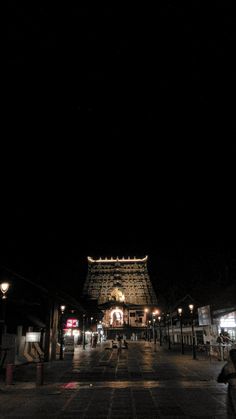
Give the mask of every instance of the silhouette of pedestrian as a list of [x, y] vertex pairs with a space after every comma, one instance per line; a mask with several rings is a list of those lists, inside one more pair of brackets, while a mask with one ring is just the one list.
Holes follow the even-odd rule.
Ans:
[[117, 351], [119, 355], [121, 353], [122, 347], [122, 338], [120, 334], [119, 334], [117, 339], [118, 343], [118, 351]]
[[231, 418], [236, 418], [236, 349], [231, 349], [229, 352], [229, 359], [222, 369], [217, 379], [217, 382], [222, 383], [228, 384], [227, 405], [227, 409], [228, 417]]

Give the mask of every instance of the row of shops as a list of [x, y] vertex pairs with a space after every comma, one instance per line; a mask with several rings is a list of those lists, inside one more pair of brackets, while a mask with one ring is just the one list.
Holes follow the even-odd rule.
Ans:
[[[140, 338], [147, 338], [147, 335], [153, 334], [153, 326], [158, 336], [162, 333], [162, 337], [170, 338], [173, 344], [181, 341], [181, 330], [180, 323], [175, 314], [173, 316], [163, 317], [150, 316], [150, 312], [139, 307], [138, 310], [133, 307], [128, 311], [126, 306], [118, 305], [115, 307], [111, 307], [105, 310], [103, 320], [93, 324], [88, 330], [84, 329], [85, 340], [86, 344], [90, 343], [94, 334], [98, 334], [98, 342], [104, 340], [109, 336], [109, 332], [123, 332], [130, 337], [134, 334]], [[221, 343], [232, 343], [236, 342], [236, 307], [215, 310], [211, 310], [210, 306], [199, 307], [193, 321], [194, 327], [195, 342], [198, 344], [212, 344], [219, 343], [219, 337], [223, 338]], [[79, 345], [83, 343], [83, 329], [79, 328], [79, 323], [77, 319], [68, 319], [63, 332], [65, 338], [73, 336], [75, 345]], [[188, 321], [182, 324], [182, 334], [183, 340], [186, 345], [192, 345], [192, 326]], [[124, 319], [129, 319], [126, 323]]]

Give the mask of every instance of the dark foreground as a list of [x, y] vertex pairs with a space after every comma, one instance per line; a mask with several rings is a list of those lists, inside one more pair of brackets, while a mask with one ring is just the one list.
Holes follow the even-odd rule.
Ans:
[[224, 363], [216, 360], [211, 362], [199, 354], [197, 360], [192, 360], [191, 352], [182, 356], [177, 349], [171, 351], [158, 345], [155, 352], [152, 344], [145, 342], [129, 342], [129, 349], [123, 349], [121, 354], [117, 354], [117, 349], [106, 349], [107, 343], [98, 345], [96, 349], [77, 349], [73, 358], [68, 355], [64, 361], [57, 361], [45, 364], [44, 369], [44, 386], [35, 387], [35, 365], [17, 367], [14, 376], [14, 384], [10, 386], [5, 386], [4, 382], [0, 381], [0, 418], [36, 418], [76, 418], [80, 419], [97, 418], [112, 419], [147, 418], [212, 418], [223, 419], [234, 416], [227, 415], [226, 385], [217, 383], [216, 378]]

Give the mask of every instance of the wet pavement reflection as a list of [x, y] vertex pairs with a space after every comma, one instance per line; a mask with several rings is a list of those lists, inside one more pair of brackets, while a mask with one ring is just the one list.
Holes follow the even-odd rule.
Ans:
[[26, 368], [20, 377], [20, 369], [16, 375], [15, 385], [10, 388], [5, 388], [2, 384], [0, 414], [1, 418], [22, 418], [32, 417], [45, 419], [50, 417], [59, 418], [163, 418], [227, 418], [226, 407], [226, 385], [216, 383], [216, 378], [222, 366], [222, 362], [209, 360], [203, 357], [196, 360], [192, 360], [191, 353], [182, 356], [177, 349], [169, 351], [166, 347], [157, 347], [155, 352], [152, 342], [129, 342], [129, 347], [118, 354], [117, 349], [111, 349], [109, 342], [98, 345], [97, 348], [77, 348], [73, 357], [67, 357], [62, 361], [56, 361], [45, 366], [45, 385], [37, 389], [33, 380], [33, 368]]

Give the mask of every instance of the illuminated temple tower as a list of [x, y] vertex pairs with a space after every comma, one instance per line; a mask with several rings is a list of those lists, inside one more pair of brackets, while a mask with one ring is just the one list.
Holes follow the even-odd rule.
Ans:
[[153, 310], [157, 305], [157, 299], [148, 274], [147, 264], [148, 256], [140, 259], [136, 258], [116, 258], [94, 259], [88, 256], [88, 272], [83, 291], [83, 295], [90, 300], [93, 300], [104, 313], [103, 321], [104, 327], [108, 329], [129, 327], [129, 329], [136, 328], [144, 328], [147, 324], [147, 312]]

